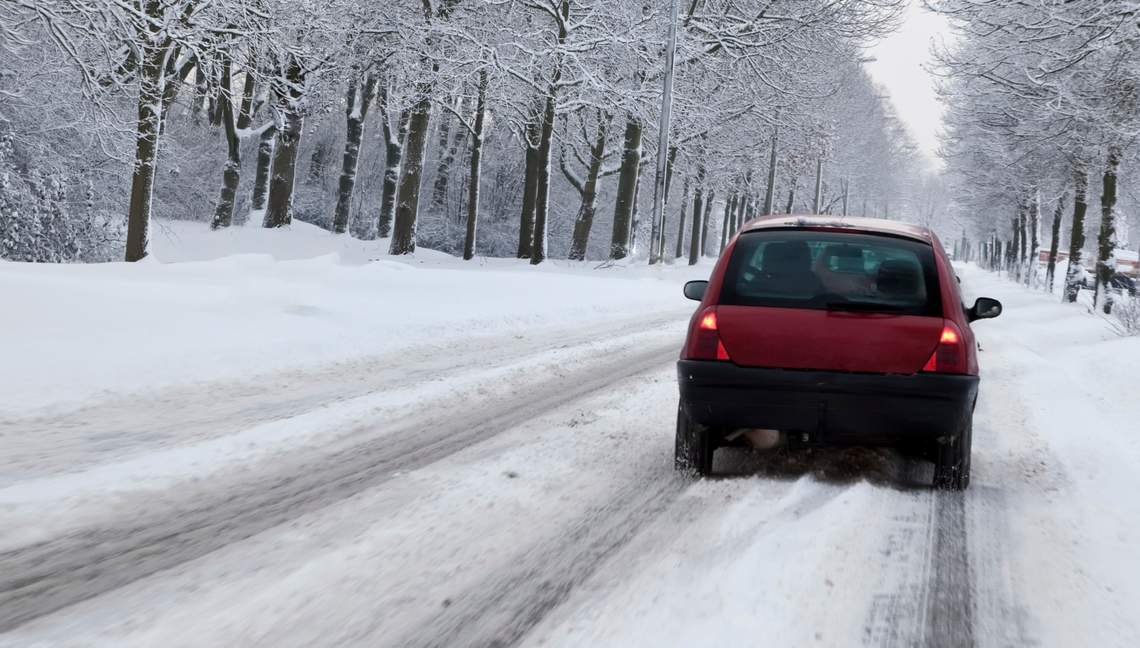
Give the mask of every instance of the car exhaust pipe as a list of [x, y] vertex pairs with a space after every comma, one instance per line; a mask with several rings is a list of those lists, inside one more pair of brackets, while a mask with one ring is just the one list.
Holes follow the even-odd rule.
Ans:
[[754, 448], [760, 450], [768, 450], [787, 443], [787, 438], [785, 433], [781, 431], [772, 429], [746, 428], [741, 428], [726, 436], [725, 440], [732, 441], [741, 436]]

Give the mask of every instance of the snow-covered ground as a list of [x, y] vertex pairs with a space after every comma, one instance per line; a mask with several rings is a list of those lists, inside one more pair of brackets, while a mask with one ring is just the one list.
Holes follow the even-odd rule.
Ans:
[[226, 379], [336, 361], [350, 362], [419, 345], [433, 346], [456, 339], [530, 335], [582, 324], [647, 317], [688, 307], [677, 286], [688, 277], [707, 276], [707, 265], [677, 270], [598, 268], [599, 262], [571, 264], [557, 259], [532, 268], [525, 260], [481, 258], [466, 262], [428, 249], [398, 260], [386, 255], [387, 241], [359, 241], [298, 222], [286, 231], [251, 227], [211, 233], [203, 223], [168, 222], [153, 227], [152, 255], [138, 264], [61, 265], [0, 262], [0, 292], [5, 298], [0, 314], [0, 416], [17, 416], [33, 408], [196, 381]]
[[428, 252], [411, 259], [390, 259], [363, 243], [297, 228], [294, 232], [235, 231], [224, 245], [199, 227], [172, 224], [179, 245], [155, 235], [157, 260], [214, 259], [182, 263], [90, 266], [0, 265], [0, 288], [14, 308], [0, 318], [0, 646], [462, 646], [466, 645], [619, 646], [1012, 646], [1140, 646], [1140, 448], [1135, 367], [1140, 365], [1140, 338], [1120, 338], [1097, 316], [968, 265], [958, 268], [968, 295], [1002, 299], [1004, 315], [977, 324], [983, 380], [976, 417], [972, 485], [964, 496], [929, 490], [930, 465], [881, 450], [717, 452], [717, 477], [694, 482], [671, 471], [676, 391], [673, 363], [692, 304], [680, 298], [680, 284], [709, 269], [573, 266], [484, 259], [478, 267]]

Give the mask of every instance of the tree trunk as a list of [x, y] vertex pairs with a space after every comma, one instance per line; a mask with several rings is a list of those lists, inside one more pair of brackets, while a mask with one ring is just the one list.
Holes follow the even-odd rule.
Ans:
[[410, 117], [409, 110], [402, 111], [396, 129], [392, 128], [391, 116], [389, 112], [387, 85], [380, 86], [379, 96], [380, 100], [379, 104], [386, 147], [385, 170], [380, 212], [377, 225], [377, 238], [387, 238], [390, 234], [403, 152], [403, 141], [407, 130]]
[[637, 186], [637, 177], [639, 169], [642, 126], [638, 118], [630, 117], [625, 132], [621, 167], [614, 216], [610, 254], [610, 259], [621, 259], [628, 256], [631, 224]]
[[590, 158], [586, 181], [583, 186], [582, 201], [575, 223], [569, 259], [580, 261], [584, 261], [593, 220], [596, 214], [596, 206], [597, 184], [600, 174], [603, 158], [609, 120], [608, 116], [599, 119], [598, 131], [594, 144], [590, 150]]
[[236, 125], [232, 102], [232, 63], [229, 57], [224, 56], [220, 85], [220, 118], [224, 126], [228, 150], [227, 161], [223, 169], [223, 184], [220, 196], [210, 228], [214, 230], [231, 226], [237, 186], [240, 179], [240, 140], [236, 132]]
[[795, 187], [793, 181], [793, 187], [789, 191], [785, 214], [792, 214], [794, 203]]
[[1046, 274], [1046, 292], [1052, 294], [1053, 290], [1055, 269], [1057, 259], [1065, 197], [1063, 194], [1058, 200], [1055, 210], [1053, 223], [1051, 233], [1051, 239]]
[[197, 59], [188, 60], [179, 68], [177, 60], [182, 50], [181, 46], [168, 47], [167, 60], [163, 77], [163, 81], [161, 118], [159, 122], [158, 140], [164, 136], [167, 123], [166, 116], [170, 113], [170, 109], [176, 98], [181, 85], [188, 77], [190, 72], [198, 68], [196, 63], [191, 63]]
[[[547, 226], [549, 203], [550, 179], [550, 163], [553, 129], [556, 110], [556, 94], [562, 74], [562, 60], [560, 54], [556, 59], [548, 89], [542, 114], [539, 147], [537, 153], [537, 173], [535, 194], [533, 243], [530, 252], [530, 263], [535, 266], [547, 258]], [[568, 35], [568, 24], [571, 5], [570, 0], [561, 0], [556, 20], [557, 28], [557, 42], [559, 47], [564, 44]]]
[[692, 214], [692, 222], [690, 235], [689, 258], [689, 265], [695, 265], [698, 261], [700, 257], [700, 243], [701, 239], [700, 230], [701, 218], [703, 211], [703, 195], [701, 185], [704, 179], [704, 168], [699, 168], [694, 194], [694, 200]]
[[1022, 222], [1024, 218], [1024, 209], [1023, 205], [1019, 205], [1017, 214], [1012, 221], [1013, 237], [1011, 255], [1011, 264], [1009, 270], [1009, 277], [1015, 281], [1020, 281], [1020, 259], [1023, 255], [1018, 250], [1024, 250], [1024, 244], [1021, 236], [1022, 226]]
[[1018, 281], [1022, 281], [1029, 269], [1026, 264], [1027, 256], [1027, 241], [1028, 237], [1027, 216], [1027, 206], [1024, 202], [1019, 212], [1019, 229], [1018, 233], [1019, 237], [1018, 272]]
[[139, 70], [140, 84], [137, 113], [136, 152], [129, 208], [127, 239], [125, 260], [129, 262], [138, 261], [147, 255], [154, 182], [157, 159], [158, 139], [162, 119], [161, 110], [163, 95], [164, 57], [166, 48], [146, 47], [143, 54], [143, 62]]
[[274, 150], [267, 205], [263, 225], [267, 228], [283, 227], [291, 224], [293, 194], [295, 179], [296, 162], [303, 126], [303, 117], [297, 108], [290, 106], [284, 114], [284, 125], [279, 134], [277, 144]]
[[416, 230], [423, 164], [430, 119], [431, 100], [426, 90], [421, 87], [422, 96], [411, 111], [406, 141], [406, 149], [399, 181], [394, 214], [394, 224], [389, 253], [393, 255], [411, 254], [415, 252], [416, 244]]
[[683, 248], [687, 208], [688, 204], [689, 186], [687, 178], [683, 186], [682, 200], [679, 212], [679, 226], [674, 261], [682, 258], [684, 247]]
[[1076, 302], [1080, 287], [1077, 282], [1077, 277], [1082, 266], [1082, 250], [1085, 243], [1084, 226], [1084, 220], [1087, 208], [1086, 198], [1087, 190], [1087, 171], [1082, 163], [1077, 163], [1075, 167], [1074, 179], [1075, 183], [1074, 200], [1074, 208], [1072, 220], [1070, 240], [1070, 250], [1064, 290], [1065, 300], [1071, 303]]
[[538, 185], [539, 181], [539, 146], [537, 142], [541, 136], [541, 120], [537, 117], [528, 127], [526, 137], [527, 147], [525, 157], [525, 176], [520, 225], [517, 258], [527, 258], [531, 256]]
[[1113, 306], [1113, 294], [1111, 288], [1111, 279], [1115, 270], [1115, 235], [1114, 208], [1117, 198], [1117, 169], [1121, 156], [1121, 149], [1113, 144], [1108, 151], [1102, 182], [1101, 213], [1101, 221], [1098, 237], [1098, 257], [1096, 269], [1096, 290], [1094, 302], [1106, 314], [1110, 314]]
[[555, 86], [551, 84], [543, 113], [537, 164], [538, 174], [535, 201], [535, 210], [533, 244], [531, 248], [530, 263], [535, 266], [547, 258], [547, 222], [549, 203], [551, 146], [555, 114]]
[[1032, 288], [1035, 288], [1039, 252], [1038, 251], [1039, 244], [1038, 237], [1038, 211], [1037, 192], [1035, 190], [1030, 201], [1028, 215], [1029, 253], [1027, 270], [1025, 280], [1026, 285]]
[[639, 171], [637, 175], [637, 180], [635, 184], [631, 222], [629, 246], [628, 249], [631, 256], [636, 256], [636, 245], [637, 235], [640, 223], [639, 201], [640, 189], [640, 181], [642, 177], [640, 173], [640, 162], [639, 165]]
[[232, 63], [228, 56], [224, 60], [221, 83], [221, 109], [228, 148], [227, 162], [223, 170], [223, 185], [220, 197], [211, 226], [213, 230], [231, 226], [241, 168], [241, 139], [237, 131], [247, 129], [250, 121], [251, 104], [254, 87], [254, 76], [246, 72], [238, 115], [235, 119], [232, 102]]
[[[207, 96], [209, 92], [207, 75], [199, 73], [196, 77], [194, 92], [194, 96], [191, 102], [191, 113], [195, 126], [202, 126], [201, 116], [207, 101]], [[135, 59], [132, 54], [131, 60]]]
[[258, 149], [257, 165], [251, 203], [251, 210], [253, 215], [263, 217], [266, 206], [269, 189], [271, 166], [276, 146], [276, 137], [277, 131], [276, 126], [272, 125], [266, 128], [260, 135]]
[[746, 213], [752, 209], [753, 197], [746, 194], [742, 194], [738, 206], [738, 212], [735, 221], [735, 226], [731, 234], [734, 234], [741, 229], [742, 229], [745, 222]]
[[710, 189], [705, 200], [704, 213], [701, 219], [702, 223], [700, 241], [700, 252], [701, 256], [709, 256], [708, 251], [707, 242], [711, 212], [715, 194], [715, 190]]
[[355, 184], [361, 144], [363, 137], [365, 119], [376, 90], [377, 79], [370, 73], [365, 80], [359, 97], [355, 80], [350, 83], [346, 103], [346, 143], [342, 165], [342, 172], [339, 180], [338, 197], [333, 220], [333, 232], [337, 234], [345, 233], [349, 225], [351, 214], [351, 205]]
[[722, 222], [719, 251], [723, 253], [727, 240], [729, 230], [733, 225], [736, 213], [735, 209], [738, 198], [738, 194], [734, 193], [726, 203]]
[[323, 184], [325, 177], [326, 168], [332, 153], [325, 139], [321, 137], [314, 148], [310, 158], [310, 162], [308, 170], [307, 184], [317, 186]]
[[442, 110], [439, 127], [439, 159], [436, 178], [433, 188], [431, 203], [433, 209], [443, 205], [446, 195], [448, 169], [452, 160], [448, 159], [450, 137], [450, 126], [451, 118], [447, 110]]
[[291, 224], [296, 165], [304, 119], [300, 107], [301, 93], [304, 86], [304, 73], [299, 63], [294, 58], [285, 74], [289, 82], [288, 99], [284, 104], [283, 124], [278, 135], [278, 141], [274, 151], [269, 187], [269, 193], [266, 212], [263, 223], [264, 227], [282, 227]]
[[470, 260], [474, 257], [479, 209], [481, 162], [481, 153], [484, 140], [484, 119], [486, 92], [488, 83], [486, 69], [480, 71], [477, 99], [475, 113], [470, 165], [470, 177], [468, 189], [467, 221], [463, 255], [465, 260]]
[[666, 243], [666, 230], [667, 212], [666, 208], [669, 203], [669, 196], [674, 167], [678, 151], [677, 146], [672, 146], [669, 151], [667, 161], [665, 185], [662, 213], [662, 219], [660, 233], [660, 244], [658, 252], [658, 257], [664, 264]]
[[[451, 168], [468, 134], [465, 128], [458, 128], [452, 137], [450, 145], [441, 153], [441, 158], [437, 170], [436, 178], [433, 187], [433, 198], [432, 203], [434, 207], [447, 207], [447, 191], [449, 184]], [[450, 209], [445, 209], [445, 213], [450, 213]]]

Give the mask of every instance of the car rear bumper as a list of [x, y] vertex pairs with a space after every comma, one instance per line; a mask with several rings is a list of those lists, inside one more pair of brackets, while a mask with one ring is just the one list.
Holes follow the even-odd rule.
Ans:
[[742, 367], [729, 362], [682, 360], [677, 363], [682, 409], [693, 422], [705, 425], [733, 428], [764, 428], [806, 433], [809, 442], [874, 445], [902, 443], [954, 434], [961, 429], [972, 413], [979, 382], [978, 376], [921, 373], [910, 375], [889, 375]]

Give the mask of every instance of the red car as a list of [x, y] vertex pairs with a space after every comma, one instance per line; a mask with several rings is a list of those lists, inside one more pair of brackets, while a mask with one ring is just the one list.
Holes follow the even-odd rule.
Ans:
[[686, 283], [685, 296], [701, 302], [691, 321], [678, 366], [680, 397], [675, 458], [677, 469], [709, 474], [716, 448], [744, 443], [761, 449], [783, 444], [888, 445], [935, 461], [935, 487], [962, 490], [969, 484], [972, 417], [979, 383], [976, 344], [969, 322], [1000, 315], [1001, 303], [984, 297], [967, 309], [962, 302], [957, 280], [943, 246], [929, 229], [900, 222], [866, 218], [777, 216], [752, 220], [728, 243], [709, 280]]

